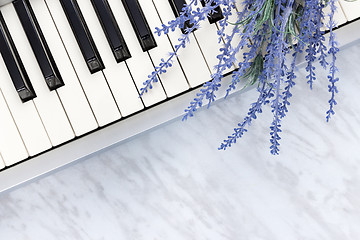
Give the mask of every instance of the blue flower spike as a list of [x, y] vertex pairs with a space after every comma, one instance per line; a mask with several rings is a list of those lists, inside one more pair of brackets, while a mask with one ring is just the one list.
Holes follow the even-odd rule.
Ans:
[[[335, 64], [336, 60], [336, 55], [339, 50], [333, 30], [336, 26], [333, 15], [336, 11], [336, 0], [205, 0], [205, 7], [201, 5], [199, 0], [191, 0], [183, 8], [179, 17], [155, 29], [156, 35], [166, 34], [183, 27], [186, 22], [190, 27], [179, 38], [173, 52], [161, 60], [149, 76], [140, 92], [140, 96], [146, 93], [159, 81], [158, 76], [166, 73], [181, 50], [189, 44], [189, 37], [192, 31], [200, 26], [201, 21], [207, 20], [207, 16], [212, 13], [220, 6], [224, 17], [217, 23], [219, 28], [218, 32], [219, 52], [217, 56], [218, 62], [212, 75], [212, 80], [205, 83], [185, 110], [183, 120], [193, 117], [196, 111], [204, 105], [210, 106], [216, 99], [216, 94], [221, 85], [225, 70], [230, 68], [236, 64], [237, 68], [232, 74], [231, 81], [226, 90], [226, 97], [237, 88], [240, 82], [244, 82], [245, 87], [256, 84], [259, 95], [257, 101], [251, 104], [246, 116], [237, 126], [232, 134], [225, 139], [218, 149], [224, 150], [230, 147], [247, 132], [249, 127], [262, 111], [263, 106], [270, 105], [273, 117], [270, 127], [270, 153], [277, 156], [280, 152], [281, 128], [281, 120], [286, 116], [292, 95], [291, 90], [295, 85], [296, 73], [295, 63], [299, 54], [305, 52], [306, 68], [307, 74], [306, 79], [311, 90], [316, 82], [316, 70], [314, 63], [318, 60], [322, 68], [329, 69], [328, 78], [329, 82], [328, 89], [331, 95], [329, 102], [329, 108], [326, 114], [326, 121], [330, 120], [331, 116], [335, 114], [334, 107], [337, 103], [334, 96], [339, 92], [335, 83], [340, 80], [336, 75], [338, 70]], [[323, 27], [328, 26], [329, 32], [329, 46], [326, 46]], [[329, 22], [324, 24], [325, 15], [324, 8], [330, 5]], [[237, 14], [237, 22], [230, 22], [229, 17], [233, 14]], [[234, 1], [242, 1], [242, 9], [237, 9]], [[239, 52], [243, 52], [242, 59], [238, 59]], [[231, 31], [227, 31], [230, 27]]]

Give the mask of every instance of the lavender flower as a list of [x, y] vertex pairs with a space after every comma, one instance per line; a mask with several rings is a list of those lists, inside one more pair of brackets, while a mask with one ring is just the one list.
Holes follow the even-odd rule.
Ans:
[[[281, 120], [286, 116], [292, 95], [290, 91], [295, 85], [296, 73], [295, 64], [297, 56], [302, 52], [306, 52], [305, 58], [307, 62], [306, 70], [308, 74], [306, 78], [311, 90], [316, 77], [314, 63], [318, 60], [323, 69], [330, 65], [328, 78], [329, 82], [328, 88], [331, 95], [329, 102], [329, 109], [326, 113], [327, 122], [334, 113], [335, 95], [338, 91], [335, 83], [339, 80], [335, 75], [338, 70], [335, 65], [336, 53], [339, 51], [333, 30], [335, 26], [334, 15], [336, 9], [334, 0], [243, 0], [243, 10], [237, 13], [237, 21], [229, 24], [229, 18], [235, 11], [234, 2], [239, 0], [205, 0], [205, 6], [201, 8], [198, 0], [191, 0], [183, 9], [179, 17], [156, 29], [155, 34], [167, 34], [175, 29], [184, 27], [185, 22], [190, 27], [180, 38], [172, 53], [155, 67], [155, 71], [150, 74], [141, 91], [141, 95], [151, 89], [153, 84], [158, 82], [158, 75], [166, 73], [168, 68], [172, 66], [171, 62], [177, 55], [181, 48], [185, 48], [189, 41], [189, 36], [193, 30], [199, 27], [200, 22], [205, 20], [209, 14], [213, 13], [216, 7], [221, 6], [225, 18], [218, 22], [219, 29], [218, 33], [219, 43], [224, 42], [220, 48], [217, 56], [218, 64], [214, 67], [215, 71], [212, 75], [212, 80], [205, 83], [185, 111], [183, 121], [194, 115], [196, 111], [206, 103], [208, 107], [216, 100], [216, 93], [221, 86], [224, 71], [232, 66], [238, 61], [237, 68], [232, 74], [232, 80], [227, 89], [226, 98], [231, 91], [236, 89], [241, 81], [245, 81], [245, 86], [256, 84], [259, 95], [257, 101], [251, 104], [246, 117], [237, 126], [232, 134], [220, 145], [219, 149], [225, 150], [241, 138], [251, 124], [262, 111], [262, 107], [266, 104], [270, 105], [273, 115], [273, 120], [270, 127], [270, 152], [275, 155], [279, 154], [281, 126]], [[330, 30], [329, 49], [325, 46], [324, 27], [324, 9], [328, 3], [331, 9], [329, 15], [330, 19], [327, 26]], [[246, 47], [248, 51], [243, 54], [243, 60], [236, 59], [237, 53]], [[225, 33], [226, 29], [231, 27], [232, 31], [229, 35]], [[292, 58], [289, 68], [286, 63], [288, 58]], [[331, 60], [329, 65], [327, 59], [330, 55]]]
[[334, 107], [337, 103], [335, 99], [335, 93], [338, 93], [338, 90], [335, 84], [339, 79], [340, 78], [335, 77], [335, 73], [339, 71], [335, 65], [336, 58], [336, 54], [339, 50], [339, 48], [337, 48], [337, 43], [335, 39], [335, 34], [332, 29], [336, 27], [336, 23], [334, 21], [334, 17], [333, 17], [336, 10], [335, 1], [336, 0], [330, 0], [329, 3], [331, 8], [331, 12], [329, 15], [330, 18], [328, 26], [330, 30], [330, 34], [329, 41], [330, 48], [328, 52], [328, 54], [330, 54], [332, 58], [330, 65], [330, 73], [328, 77], [330, 84], [328, 85], [329, 89], [329, 91], [331, 94], [331, 98], [329, 101], [330, 107], [328, 111], [326, 113], [326, 117], [327, 123], [330, 119], [332, 117], [330, 116], [335, 114], [334, 110], [333, 109]]

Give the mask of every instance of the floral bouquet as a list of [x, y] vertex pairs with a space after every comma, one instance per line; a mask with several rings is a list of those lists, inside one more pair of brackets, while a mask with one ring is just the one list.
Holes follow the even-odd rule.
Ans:
[[[237, 88], [240, 81], [246, 81], [245, 86], [256, 85], [259, 95], [257, 101], [251, 104], [246, 116], [237, 126], [232, 134], [220, 145], [219, 150], [225, 150], [242, 137], [251, 123], [262, 111], [262, 107], [267, 104], [271, 106], [273, 117], [270, 128], [270, 152], [275, 155], [279, 154], [279, 144], [281, 129], [281, 121], [286, 115], [290, 104], [289, 100], [292, 96], [291, 89], [295, 84], [296, 74], [295, 63], [301, 52], [305, 54], [307, 77], [307, 82], [311, 88], [316, 78], [314, 62], [319, 60], [321, 67], [329, 69], [328, 79], [329, 83], [328, 89], [330, 93], [329, 108], [326, 113], [326, 121], [329, 121], [334, 112], [334, 107], [337, 103], [334, 97], [338, 91], [336, 84], [339, 79], [336, 75], [338, 70], [335, 64], [337, 51], [339, 51], [333, 30], [336, 26], [334, 19], [334, 14], [336, 10], [336, 0], [204, 0], [202, 6], [199, 0], [192, 0], [185, 4], [179, 17], [156, 29], [157, 35], [166, 34], [178, 28], [184, 29], [178, 43], [174, 47], [174, 51], [154, 69], [141, 90], [141, 95], [146, 93], [158, 79], [158, 75], [165, 73], [172, 65], [172, 59], [176, 57], [181, 48], [185, 48], [189, 41], [189, 35], [200, 26], [201, 21], [206, 20], [209, 15], [214, 13], [221, 7], [223, 18], [217, 23], [220, 27], [218, 32], [219, 42], [224, 41], [224, 45], [220, 46], [216, 71], [211, 75], [212, 80], [205, 83], [185, 111], [184, 120], [193, 116], [197, 109], [205, 103], [209, 106], [216, 98], [216, 92], [221, 85], [225, 70], [230, 69], [235, 63], [237, 68], [232, 73], [231, 83], [227, 87], [227, 95]], [[229, 18], [235, 11], [235, 1], [242, 1], [242, 10], [237, 12], [237, 22], [230, 22]], [[328, 23], [324, 23], [325, 15], [324, 10], [326, 6], [330, 7]], [[325, 28], [329, 33], [328, 44], [325, 43]], [[242, 59], [235, 58], [239, 52], [243, 50]], [[226, 28], [231, 28], [230, 34], [226, 34]]]

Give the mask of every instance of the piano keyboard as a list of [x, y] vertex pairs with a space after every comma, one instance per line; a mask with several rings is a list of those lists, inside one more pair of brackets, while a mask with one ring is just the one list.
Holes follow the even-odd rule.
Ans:
[[[191, 43], [173, 63], [173, 67], [165, 74], [161, 75], [158, 82], [149, 93], [139, 98], [139, 91], [148, 75], [167, 53], [171, 52], [181, 33], [179, 29], [166, 36], [158, 36], [152, 33], [155, 27], [174, 18], [177, 13], [176, 4], [182, 3], [186, 0], [14, 0], [0, 0], [0, 49], [3, 56], [0, 60], [0, 166], [0, 192], [61, 167], [100, 150], [180, 116], [194, 94], [195, 89], [203, 83], [209, 80], [214, 66], [217, 62], [218, 40], [216, 32], [219, 28], [217, 21], [221, 18], [221, 14], [203, 22], [201, 28], [192, 33], [190, 37]], [[360, 1], [353, 3], [340, 1], [336, 19], [341, 26], [350, 20], [354, 22], [338, 29], [341, 42], [347, 43], [360, 38], [354, 34], [360, 25], [355, 19], [360, 15]], [[225, 94], [219, 93], [219, 98]]]

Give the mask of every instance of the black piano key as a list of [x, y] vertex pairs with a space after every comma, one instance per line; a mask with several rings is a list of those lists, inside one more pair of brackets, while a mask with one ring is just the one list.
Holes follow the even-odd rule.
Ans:
[[[221, 7], [219, 6], [217, 6], [214, 10], [214, 12], [209, 15], [208, 18], [208, 19], [210, 23], [211, 24], [215, 23], [220, 20], [224, 18], [223, 14], [222, 13]], [[201, 0], [201, 3], [203, 7], [207, 4], [206, 3], [205, 0]], [[216, 4], [214, 0], [210, 5], [213, 6], [217, 5]]]
[[182, 9], [186, 3], [185, 0], [169, 0], [169, 2], [174, 13], [176, 17], [179, 17], [181, 12], [182, 12]]
[[22, 102], [28, 101], [36, 97], [36, 95], [31, 83], [27, 74], [17, 51], [14, 44], [2, 15], [0, 11], [0, 51], [14, 86]]
[[[186, 3], [185, 0], [168, 0], [173, 12], [175, 16], [175, 17], [179, 17], [181, 12], [182, 12], [182, 9]], [[184, 23], [184, 25], [181, 29], [182, 33], [184, 34], [187, 32], [185, 31], [188, 27], [189, 28], [193, 27], [193, 24], [190, 24], [190, 21], [188, 20]], [[192, 30], [195, 31], [196, 29]]]
[[93, 73], [97, 72], [105, 68], [105, 67], [90, 33], [78, 5], [76, 0], [60, 0], [60, 2], [66, 15], [74, 34], [90, 72]]
[[106, 36], [115, 58], [118, 63], [123, 61], [131, 57], [131, 55], [123, 37], [118, 25], [110, 8], [108, 4], [107, 0], [91, 0], [98, 17]]
[[45, 80], [47, 85], [50, 90], [54, 90], [64, 85], [64, 83], [56, 65], [52, 55], [44, 37], [42, 33], [36, 18], [28, 0], [16, 0], [12, 2], [28, 39], [35, 56]]
[[142, 10], [137, 0], [122, 0], [122, 2], [136, 34], [142, 48], [144, 52], [149, 50], [157, 46], [155, 40], [147, 22], [145, 18]]

